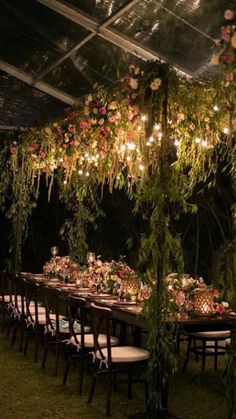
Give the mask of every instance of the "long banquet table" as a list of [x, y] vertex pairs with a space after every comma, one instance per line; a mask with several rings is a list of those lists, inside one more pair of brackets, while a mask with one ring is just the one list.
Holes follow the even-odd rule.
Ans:
[[[126, 303], [120, 301], [114, 296], [104, 293], [96, 293], [91, 289], [85, 288], [81, 288], [73, 284], [65, 284], [55, 279], [50, 279], [46, 276], [42, 274], [25, 273], [20, 274], [21, 277], [31, 281], [40, 283], [41, 285], [45, 285], [49, 289], [50, 287], [59, 289], [65, 293], [84, 297], [88, 303], [96, 302], [96, 304], [111, 308], [113, 318], [132, 325], [138, 328], [146, 329], [146, 322], [144, 316], [142, 316], [142, 312], [143, 304], [141, 303], [126, 302]], [[206, 317], [191, 317], [193, 316], [178, 318], [169, 318], [168, 322], [178, 321], [184, 331], [189, 332], [209, 330], [213, 330], [236, 329], [236, 313], [232, 312], [233, 313], [226, 313], [220, 316]]]

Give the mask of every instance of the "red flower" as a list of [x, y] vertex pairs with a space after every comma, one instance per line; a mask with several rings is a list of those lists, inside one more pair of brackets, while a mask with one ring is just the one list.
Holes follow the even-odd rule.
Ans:
[[100, 131], [101, 135], [104, 136], [104, 137], [109, 135], [110, 131], [109, 127], [105, 127], [107, 126], [103, 127], [102, 127]]
[[71, 123], [68, 127], [68, 131], [71, 132], [75, 132], [76, 130], [76, 129], [75, 125], [71, 125]]
[[213, 292], [213, 296], [216, 298], [220, 297], [219, 296], [219, 291], [216, 289], [214, 289]]
[[45, 158], [46, 157], [46, 153], [44, 152], [40, 152], [39, 156], [42, 158]]
[[78, 113], [76, 112], [70, 112], [68, 115], [68, 119], [71, 120], [73, 120], [77, 117]]

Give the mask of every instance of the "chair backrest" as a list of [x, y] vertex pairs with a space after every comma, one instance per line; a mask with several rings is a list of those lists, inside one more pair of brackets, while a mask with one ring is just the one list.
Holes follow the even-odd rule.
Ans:
[[32, 324], [37, 325], [38, 323], [38, 298], [39, 284], [30, 280], [26, 278], [23, 278], [24, 285], [25, 289], [25, 304], [26, 314], [28, 321]]
[[[70, 337], [73, 338], [77, 346], [81, 348], [83, 350], [85, 346], [84, 343], [85, 327], [87, 316], [86, 300], [83, 298], [78, 297], [70, 295], [67, 298], [67, 311], [69, 323], [69, 329]], [[79, 331], [77, 327], [76, 326], [75, 328], [76, 322], [80, 327]], [[78, 332], [79, 334], [79, 340], [78, 337]]]
[[[105, 359], [102, 350], [106, 346], [107, 354], [106, 361], [108, 368], [110, 367], [112, 362], [111, 351], [111, 340], [110, 329], [112, 316], [111, 315], [111, 309], [105, 307], [99, 306], [93, 303], [92, 303], [90, 308], [91, 314], [91, 323], [92, 331], [94, 339], [94, 345], [95, 355], [99, 352], [99, 358], [103, 360]], [[99, 340], [99, 335], [101, 334], [105, 335], [106, 339], [106, 344], [101, 346], [100, 347]]]

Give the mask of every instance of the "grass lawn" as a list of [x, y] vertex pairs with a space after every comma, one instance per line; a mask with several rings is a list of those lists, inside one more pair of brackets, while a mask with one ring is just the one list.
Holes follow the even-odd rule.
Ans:
[[[42, 372], [40, 368], [40, 363], [34, 364], [31, 350], [26, 357], [18, 351], [18, 341], [12, 349], [9, 342], [5, 336], [0, 335], [0, 419], [41, 419], [45, 418], [58, 419], [99, 419], [105, 417], [104, 412], [105, 405], [104, 392], [105, 388], [102, 381], [97, 386], [92, 405], [87, 405], [86, 400], [91, 381], [91, 376], [86, 377], [83, 396], [78, 396], [76, 389], [77, 381], [76, 368], [69, 374], [67, 386], [62, 387], [63, 359], [58, 377], [52, 376], [52, 369], [49, 364], [53, 354], [49, 357], [48, 367]], [[208, 368], [204, 386], [199, 385], [200, 364], [193, 360], [189, 363], [185, 376], [179, 371], [172, 379], [170, 385], [170, 411], [181, 419], [227, 419], [227, 404], [225, 398], [225, 389], [222, 379], [224, 363], [223, 356], [219, 363], [219, 370], [214, 372], [211, 358], [207, 364]], [[119, 391], [112, 394], [112, 418], [126, 418], [130, 415], [140, 411], [144, 411], [144, 394], [142, 384], [133, 386], [133, 400], [128, 400], [125, 385], [119, 387]], [[182, 365], [181, 355], [179, 365]], [[29, 349], [34, 345], [30, 343]]]

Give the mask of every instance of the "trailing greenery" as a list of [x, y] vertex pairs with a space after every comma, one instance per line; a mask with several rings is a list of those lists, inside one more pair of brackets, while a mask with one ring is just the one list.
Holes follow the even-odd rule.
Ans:
[[67, 240], [69, 248], [69, 253], [74, 261], [77, 261], [81, 263], [86, 263], [86, 254], [88, 249], [87, 238], [87, 234], [89, 225], [92, 225], [95, 230], [96, 226], [96, 218], [103, 215], [99, 207], [99, 201], [96, 182], [90, 180], [85, 183], [77, 176], [73, 176], [72, 181], [68, 184], [64, 185], [62, 180], [58, 177], [60, 188], [60, 199], [64, 202], [68, 217], [61, 229], [61, 233], [64, 239]]

